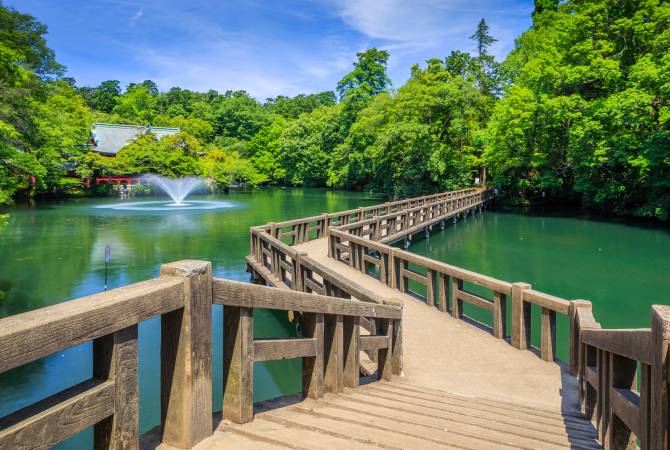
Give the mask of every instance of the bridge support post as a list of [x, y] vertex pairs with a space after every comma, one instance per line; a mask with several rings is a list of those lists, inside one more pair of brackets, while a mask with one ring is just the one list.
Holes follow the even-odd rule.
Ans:
[[138, 325], [133, 325], [114, 333], [97, 339], [93, 343], [93, 375], [96, 379], [113, 381], [115, 385], [114, 414], [94, 426], [94, 449], [99, 450], [108, 450], [120, 448], [129, 449], [139, 449], [139, 399], [138, 376]]
[[381, 319], [379, 322], [379, 328], [377, 332], [381, 335], [384, 335], [388, 337], [388, 348], [378, 349], [378, 366], [377, 373], [378, 379], [382, 379], [386, 381], [390, 381], [392, 377], [392, 356], [393, 350], [392, 346], [393, 342], [393, 320], [389, 319]]
[[343, 374], [343, 379], [344, 387], [355, 388], [359, 387], [359, 376], [360, 354], [359, 350], [360, 336], [360, 318], [357, 316], [343, 316], [343, 361], [344, 365]]
[[669, 355], [670, 345], [670, 307], [663, 305], [653, 305], [652, 310], [652, 341], [651, 345], [652, 357], [651, 377], [652, 383], [651, 391], [653, 395], [651, 401], [651, 413], [649, 418], [651, 422], [650, 433], [651, 437], [649, 448], [666, 450], [670, 449], [670, 418], [669, 383], [670, 379], [669, 370], [670, 360]]
[[325, 317], [324, 326], [324, 391], [332, 393], [341, 393], [344, 389], [344, 377], [343, 372], [344, 368], [343, 315], [330, 315]]
[[160, 270], [161, 276], [182, 277], [184, 284], [184, 307], [163, 315], [161, 319], [161, 422], [163, 430], [162, 443], [181, 448], [190, 448], [200, 441], [212, 434], [212, 408], [211, 404], [212, 388], [212, 285], [211, 262], [185, 260], [163, 265]]
[[316, 399], [323, 397], [324, 385], [324, 318], [323, 314], [305, 313], [302, 316], [302, 323], [303, 333], [305, 337], [315, 339], [317, 344], [317, 351], [315, 357], [303, 357], [302, 362], [302, 384], [303, 386], [302, 397]]
[[531, 289], [531, 285], [526, 283], [513, 283], [512, 288], [512, 345], [518, 349], [525, 350], [530, 347], [530, 304], [523, 301], [523, 291]]
[[247, 423], [253, 419], [253, 364], [254, 358], [253, 335], [253, 309], [249, 308], [230, 306], [224, 306], [224, 363], [223, 386], [224, 393], [223, 400], [223, 418], [236, 423]]
[[556, 312], [542, 306], [541, 315], [541, 358], [546, 361], [554, 361], [555, 357], [556, 341]]
[[391, 340], [392, 348], [392, 358], [391, 356], [392, 374], [395, 375], [402, 375], [403, 364], [402, 337], [402, 320], [394, 320], [392, 324], [393, 325], [392, 342]]

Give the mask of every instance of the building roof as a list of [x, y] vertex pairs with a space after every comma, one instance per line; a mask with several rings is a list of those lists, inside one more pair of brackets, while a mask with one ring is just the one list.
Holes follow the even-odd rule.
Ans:
[[165, 136], [174, 134], [179, 132], [180, 128], [169, 128], [138, 125], [108, 124], [104, 123], [93, 123], [92, 138], [94, 142], [93, 150], [100, 153], [111, 155], [115, 155], [122, 147], [142, 134], [149, 132], [155, 134], [159, 140]]

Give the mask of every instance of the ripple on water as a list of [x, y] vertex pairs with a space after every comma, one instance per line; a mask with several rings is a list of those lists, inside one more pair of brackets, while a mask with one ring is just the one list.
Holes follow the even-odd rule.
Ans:
[[123, 211], [175, 211], [198, 210], [210, 210], [230, 208], [237, 206], [234, 202], [222, 201], [200, 200], [191, 200], [181, 203], [177, 203], [170, 201], [158, 201], [128, 202], [94, 206], [97, 209], [107, 209]]

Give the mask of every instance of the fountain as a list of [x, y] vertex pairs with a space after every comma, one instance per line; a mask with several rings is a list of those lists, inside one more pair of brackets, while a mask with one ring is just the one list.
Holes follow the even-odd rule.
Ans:
[[171, 198], [171, 201], [127, 201], [127, 202], [96, 206], [96, 208], [132, 211], [160, 211], [209, 210], [235, 207], [233, 202], [210, 200], [193, 200], [185, 201], [188, 195], [197, 188], [203, 185], [202, 179], [195, 177], [169, 178], [155, 175], [145, 175], [142, 179], [149, 183], [159, 187], [165, 193]]
[[196, 177], [169, 178], [153, 175], [148, 175], [143, 178], [159, 187], [170, 196], [174, 203], [170, 206], [180, 206], [189, 205], [182, 202], [187, 196], [191, 192], [198, 186], [202, 185], [202, 181]]

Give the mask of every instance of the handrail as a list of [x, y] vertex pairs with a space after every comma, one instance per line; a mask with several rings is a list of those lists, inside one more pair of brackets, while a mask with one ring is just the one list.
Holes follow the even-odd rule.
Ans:
[[[320, 398], [327, 392], [340, 393], [345, 387], [356, 388], [359, 384], [359, 351], [377, 352], [377, 378], [387, 380], [400, 372], [402, 365], [402, 308], [400, 304], [389, 305], [268, 287], [212, 278], [210, 262], [186, 260], [163, 265], [158, 278], [6, 318], [0, 320], [0, 373], [85, 342], [93, 341], [93, 378], [0, 418], [0, 448], [44, 448], [52, 446], [92, 426], [95, 448], [139, 448], [138, 324], [157, 316], [161, 319], [161, 442], [169, 447], [190, 448], [212, 434], [212, 304], [221, 304], [224, 309], [224, 382], [223, 415], [225, 419], [242, 424], [253, 419], [253, 362], [302, 357], [303, 397]], [[265, 308], [299, 313], [301, 336], [295, 338], [255, 339], [253, 335], [253, 312], [255, 308]], [[375, 320], [376, 327], [370, 335], [360, 336], [360, 326], [368, 318]], [[288, 249], [271, 240], [272, 245], [283, 251]]]
[[574, 313], [575, 318], [576, 351], [578, 355], [577, 369], [579, 402], [586, 415], [597, 422], [600, 438], [605, 448], [622, 449], [635, 448], [638, 440], [641, 449], [668, 449], [670, 442], [670, 425], [668, 415], [668, 372], [669, 368], [668, 351], [670, 340], [670, 305], [653, 305], [651, 313], [651, 329], [603, 329], [593, 316], [591, 302], [580, 301]]

